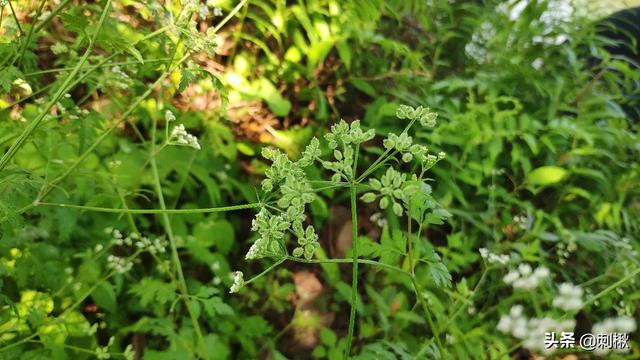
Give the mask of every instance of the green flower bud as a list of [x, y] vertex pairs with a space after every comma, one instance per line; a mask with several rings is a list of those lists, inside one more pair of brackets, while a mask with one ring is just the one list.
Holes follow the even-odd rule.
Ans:
[[393, 206], [393, 210], [396, 215], [398, 216], [402, 216], [403, 212], [402, 206], [399, 203], [395, 202], [394, 202]]
[[302, 256], [304, 251], [302, 247], [297, 247], [293, 250], [292, 255], [295, 257], [300, 257]]
[[380, 200], [380, 204], [379, 204], [381, 209], [386, 209], [389, 204], [389, 199], [386, 197], [385, 197]]
[[376, 197], [376, 196], [374, 193], [370, 192], [366, 193], [361, 197], [361, 200], [367, 203], [371, 203], [371, 202], [375, 201]]

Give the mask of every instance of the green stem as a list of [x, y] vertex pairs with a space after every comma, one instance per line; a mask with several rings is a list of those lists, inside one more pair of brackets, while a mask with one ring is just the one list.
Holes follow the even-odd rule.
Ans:
[[[464, 303], [457, 307], [461, 300], [457, 299], [453, 306], [452, 307], [457, 308], [454, 312], [452, 316], [450, 316], [446, 323], [438, 330], [441, 332], [447, 330], [450, 325], [458, 316], [461, 312], [461, 311], [468, 305]], [[466, 303], [470, 302], [482, 284], [483, 284], [487, 277], [487, 275], [492, 268], [487, 266], [483, 272], [480, 277], [474, 288], [471, 292], [468, 299], [466, 299]]]
[[63, 0], [44, 20], [35, 27], [35, 32], [37, 32], [41, 30], [47, 24], [61, 11], [62, 11], [71, 0]]
[[31, 341], [33, 339], [37, 337], [39, 335], [36, 333], [34, 333], [25, 338], [22, 339], [14, 342], [4, 347], [0, 348], [0, 353], [21, 345]]
[[21, 36], [24, 34], [23, 30], [17, 17], [11, 1], [12, 0], [8, 0], [8, 2], [10, 9], [19, 31]]
[[221, 207], [189, 209], [141, 209], [119, 208], [112, 208], [88, 206], [69, 204], [42, 202], [38, 202], [36, 206], [49, 206], [76, 209], [87, 211], [111, 213], [132, 214], [184, 214], [209, 213], [235, 211], [239, 210], [257, 208], [262, 205], [259, 203], [253, 203]]
[[213, 32], [216, 33], [234, 16], [247, 2], [249, 0], [243, 0], [233, 8], [229, 14], [213, 29]]
[[[387, 161], [391, 157], [395, 156], [398, 151], [394, 151], [390, 156], [389, 153], [394, 149], [392, 148], [384, 150], [386, 151], [381, 155], [363, 172], [361, 176], [357, 178], [356, 183], [360, 183], [369, 175], [375, 171]], [[407, 132], [412, 127], [416, 120], [414, 119], [404, 128], [403, 133]]]
[[[356, 200], [356, 185], [355, 181], [352, 181], [350, 188], [351, 211], [352, 223], [352, 271], [351, 302], [347, 341], [345, 351], [344, 358], [348, 360], [350, 353], [352, 344], [355, 325], [358, 284], [358, 248], [357, 246], [358, 230]], [[355, 173], [353, 175], [355, 179]]]
[[285, 257], [279, 260], [270, 266], [259, 274], [250, 279], [245, 282], [245, 286], [246, 285], [250, 283], [253, 282], [262, 277], [280, 265], [289, 258]]
[[[316, 264], [335, 263], [353, 263], [353, 259], [343, 258], [345, 259], [312, 259], [298, 258], [291, 256], [287, 256], [286, 259], [292, 261], [302, 263]], [[363, 259], [358, 259], [358, 264], [363, 264], [370, 265], [383, 268], [401, 273], [408, 276], [411, 276], [411, 274], [404, 270], [398, 267], [384, 263], [378, 262], [373, 260]]]
[[[26, 77], [30, 77], [38, 75], [61, 72], [66, 71], [73, 70], [73, 67], [64, 67], [60, 68], [57, 68], [38, 71], [27, 73], [23, 75]], [[125, 61], [117, 62], [103, 63], [98, 67], [108, 67], [124, 65], [133, 65], [140, 64], [140, 61], [137, 60], [133, 61]], [[169, 58], [157, 58], [155, 59], [144, 59], [145, 64], [149, 63], [162, 62], [169, 60]]]
[[430, 312], [428, 305], [425, 300], [423, 294], [422, 290], [420, 286], [417, 281], [415, 276], [412, 276], [411, 279], [418, 301], [422, 307], [427, 319], [428, 324], [431, 329], [436, 342], [436, 344], [441, 353], [442, 353], [443, 346], [440, 339], [440, 334], [438, 328], [436, 327]]
[[[177, 275], [178, 283], [178, 288], [185, 300], [185, 305], [198, 339], [199, 346], [204, 345], [204, 338], [196, 315], [187, 301], [189, 295], [177, 247], [176, 240], [174, 236], [170, 220], [168, 214], [165, 212], [161, 214], [170, 244], [172, 258]], [[167, 211], [155, 157], [153, 155], [155, 151], [156, 139], [157, 120], [154, 116], [154, 119], [151, 134], [151, 165], [153, 178], [155, 189], [161, 209]]]
[[583, 308], [590, 304], [614, 290], [621, 285], [626, 282], [637, 277], [640, 273], [640, 266], [626, 276], [619, 280], [586, 301], [584, 303]]
[[[21, 63], [27, 48], [31, 40], [34, 33], [35, 27], [31, 26], [24, 44], [21, 46], [21, 50], [19, 55], [18, 57], [18, 61], [19, 65]], [[46, 0], [41, 0], [40, 5], [37, 10], [35, 16], [36, 22], [40, 15], [43, 8], [46, 2]]]

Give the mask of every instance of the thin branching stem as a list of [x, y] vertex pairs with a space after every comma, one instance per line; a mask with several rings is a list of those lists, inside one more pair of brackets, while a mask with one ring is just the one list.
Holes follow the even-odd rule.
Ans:
[[113, 208], [68, 204], [44, 202], [38, 202], [37, 206], [48, 206], [65, 208], [76, 209], [86, 211], [125, 214], [180, 214], [184, 215], [187, 214], [206, 213], [225, 212], [256, 208], [264, 205], [260, 203], [252, 203], [220, 207], [207, 208], [185, 209], [142, 209], [120, 208]]
[[[346, 360], [350, 354], [352, 344], [355, 325], [358, 285], [358, 239], [358, 227], [356, 201], [356, 182], [352, 181], [350, 188], [351, 216], [352, 224], [352, 274], [351, 297], [351, 303], [349, 321], [347, 339], [344, 357]], [[355, 171], [354, 173], [354, 179], [355, 177]]]
[[[195, 332], [198, 339], [198, 344], [202, 345], [204, 339], [197, 316], [186, 300], [189, 295], [177, 247], [177, 242], [175, 238], [169, 217], [164, 211], [161, 215], [170, 245], [172, 259], [177, 276], [178, 284], [178, 289], [185, 299], [185, 305], [193, 326]], [[154, 154], [155, 150], [157, 123], [157, 118], [154, 118], [151, 135], [151, 147], [150, 151], [151, 157], [151, 167], [155, 189], [161, 210], [167, 210], [159, 174]]]

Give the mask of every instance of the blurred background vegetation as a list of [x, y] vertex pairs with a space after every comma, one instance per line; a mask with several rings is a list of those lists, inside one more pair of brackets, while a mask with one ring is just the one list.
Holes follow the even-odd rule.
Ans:
[[[442, 344], [435, 342], [422, 317], [414, 312], [415, 300], [406, 279], [392, 273], [362, 269], [355, 352], [361, 359], [430, 358], [526, 358], [540, 354], [495, 329], [501, 314], [523, 302], [535, 316], [564, 316], [551, 306], [553, 284], [535, 293], [515, 291], [501, 283], [506, 269], [487, 269], [477, 249], [483, 248], [550, 269], [556, 281], [583, 285], [587, 299], [597, 294], [575, 317], [578, 334], [607, 317], [640, 314], [640, 276], [632, 276], [640, 265], [640, 141], [638, 137], [640, 73], [634, 60], [607, 51], [613, 40], [599, 36], [595, 23], [618, 10], [640, 4], [636, 1], [558, 1], [260, 0], [195, 2], [194, 33], [216, 35], [180, 67], [168, 67], [177, 32], [139, 40], [178, 21], [186, 2], [114, 1], [102, 27], [95, 33], [105, 1], [0, 1], [0, 148], [4, 154], [72, 72], [95, 34], [94, 47], [68, 96], [60, 97], [8, 167], [0, 170], [0, 359], [97, 358], [99, 347], [109, 344], [113, 357], [122, 356], [128, 344], [143, 359], [342, 358], [350, 295], [348, 267], [287, 265], [259, 280], [236, 297], [227, 294], [232, 269], [255, 275], [266, 266], [242, 260], [254, 236], [249, 232], [252, 211], [171, 216], [190, 293], [202, 296], [196, 301], [209, 350], [194, 349], [194, 334], [171, 280], [159, 269], [169, 257], [142, 256], [129, 274], [103, 279], [106, 269], [101, 245], [110, 240], [104, 229], [163, 235], [162, 218], [151, 214], [130, 216], [35, 204], [46, 188], [46, 203], [140, 209], [154, 208], [158, 200], [146, 146], [155, 123], [168, 109], [201, 141], [202, 151], [170, 146], [157, 155], [157, 168], [168, 208], [205, 208], [257, 202], [257, 187], [268, 164], [259, 154], [264, 146], [276, 146], [296, 158], [312, 136], [321, 136], [335, 121], [361, 119], [363, 126], [383, 135], [403, 129], [395, 115], [398, 104], [429, 106], [439, 113], [437, 128], [416, 137], [433, 152], [445, 151], [448, 158], [432, 170], [433, 195], [452, 215], [447, 221], [434, 221], [423, 232], [425, 247], [446, 266], [453, 285], [445, 288], [424, 270], [423, 285]], [[319, 232], [323, 257], [345, 257], [351, 245], [348, 199], [327, 191], [311, 205], [312, 220]], [[375, 207], [361, 206], [362, 255], [403, 266], [403, 258], [388, 249], [404, 249], [399, 219], [377, 222]], [[362, 148], [365, 164], [383, 151], [380, 142]], [[638, 334], [632, 333], [632, 354], [605, 356], [638, 358]], [[92, 145], [115, 123], [117, 128], [93, 149]], [[152, 89], [132, 111], [126, 110], [148, 89]], [[188, 35], [184, 44], [199, 47], [198, 38]], [[168, 76], [155, 88], [149, 86], [164, 71]], [[90, 72], [88, 66], [107, 61]], [[71, 174], [65, 171], [82, 159]], [[217, 29], [229, 13], [235, 15]], [[320, 168], [310, 174], [320, 180]]]

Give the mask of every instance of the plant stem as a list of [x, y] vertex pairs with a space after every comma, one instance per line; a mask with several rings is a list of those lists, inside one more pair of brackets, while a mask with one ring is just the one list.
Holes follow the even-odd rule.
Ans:
[[[18, 62], [21, 63], [29, 43], [31, 40], [34, 33], [35, 26], [31, 26], [24, 44], [22, 45], [20, 53], [18, 58]], [[40, 4], [36, 12], [35, 16], [36, 22], [40, 15], [43, 8], [45, 4], [46, 0], [41, 0]]]
[[16, 25], [19, 31], [21, 36], [25, 34], [24, 33], [19, 21], [17, 17], [11, 1], [12, 0], [8, 0], [9, 7], [13, 17], [16, 23]]
[[[23, 74], [26, 77], [32, 77], [38, 75], [53, 73], [61, 72], [66, 71], [73, 70], [73, 67], [62, 67], [60, 68], [56, 68], [44, 70], [37, 71]], [[98, 67], [106, 67], [126, 65], [135, 65], [141, 63], [137, 60], [133, 61], [123, 61], [117, 62], [103, 63]], [[156, 58], [154, 59], [144, 59], [145, 64], [149, 63], [162, 62], [169, 60], [169, 58]]]
[[[291, 256], [287, 256], [286, 259], [292, 261], [296, 262], [313, 264], [336, 263], [353, 263], [353, 259], [346, 259], [348, 258], [340, 259], [312, 259], [298, 258]], [[398, 272], [403, 274], [407, 276], [411, 276], [411, 274], [404, 270], [398, 267], [391, 265], [379, 262], [373, 260], [363, 259], [358, 259], [358, 264], [363, 264], [375, 266]]]
[[[458, 316], [461, 312], [468, 304], [463, 303], [458, 308], [457, 305], [462, 300], [457, 300], [452, 307], [457, 308], [444, 325], [438, 331], [443, 331], [447, 330], [449, 326]], [[493, 269], [490, 267], [486, 267], [482, 274], [481, 274], [480, 278], [471, 292], [469, 297], [465, 302], [470, 302], [480, 287], [485, 281], [487, 277], [487, 274]]]
[[[347, 340], [345, 351], [344, 358], [348, 359], [350, 354], [353, 338], [355, 323], [358, 287], [358, 249], [357, 245], [358, 229], [357, 219], [356, 196], [356, 184], [354, 179], [350, 186], [351, 213], [352, 221], [352, 269], [351, 304]], [[355, 179], [355, 173], [353, 175]]]
[[251, 203], [239, 205], [235, 205], [222, 207], [187, 209], [132, 209], [124, 207], [122, 208], [112, 208], [88, 206], [69, 204], [42, 202], [38, 202], [36, 206], [50, 206], [75, 209], [87, 211], [111, 213], [130, 214], [184, 214], [207, 213], [224, 212], [256, 208], [262, 205], [259, 203]]
[[602, 291], [590, 298], [584, 302], [583, 307], [585, 307], [590, 304], [614, 290], [621, 285], [626, 282], [640, 275], [640, 266], [621, 279], [617, 281]]
[[250, 279], [245, 282], [245, 285], [250, 283], [262, 277], [274, 269], [288, 259], [285, 257], [279, 260], [270, 266], [259, 274]]
[[236, 5], [222, 21], [218, 24], [216, 26], [213, 30], [214, 33], [217, 33], [234, 15], [246, 4], [248, 0], [242, 0], [241, 2]]
[[435, 339], [436, 344], [441, 353], [443, 348], [440, 338], [439, 334], [440, 334], [434, 322], [429, 309], [428, 305], [425, 300], [420, 286], [417, 281], [415, 276], [411, 277], [412, 284], [416, 293], [417, 299], [421, 305], [426, 316], [427, 321]]
[[[168, 213], [164, 212], [161, 215], [170, 245], [172, 258], [177, 275], [178, 283], [178, 288], [185, 300], [185, 305], [198, 339], [198, 346], [204, 345], [204, 341], [201, 329], [196, 315], [187, 301], [189, 295], [176, 243]], [[155, 186], [155, 190], [158, 197], [160, 208], [165, 211], [167, 210], [156, 162], [154, 154], [155, 152], [156, 140], [157, 118], [154, 117], [151, 135], [151, 144], [150, 148], [152, 173]]]
[[63, 0], [43, 21], [37, 25], [35, 27], [35, 32], [37, 32], [41, 30], [47, 24], [61, 11], [62, 11], [71, 0]]

